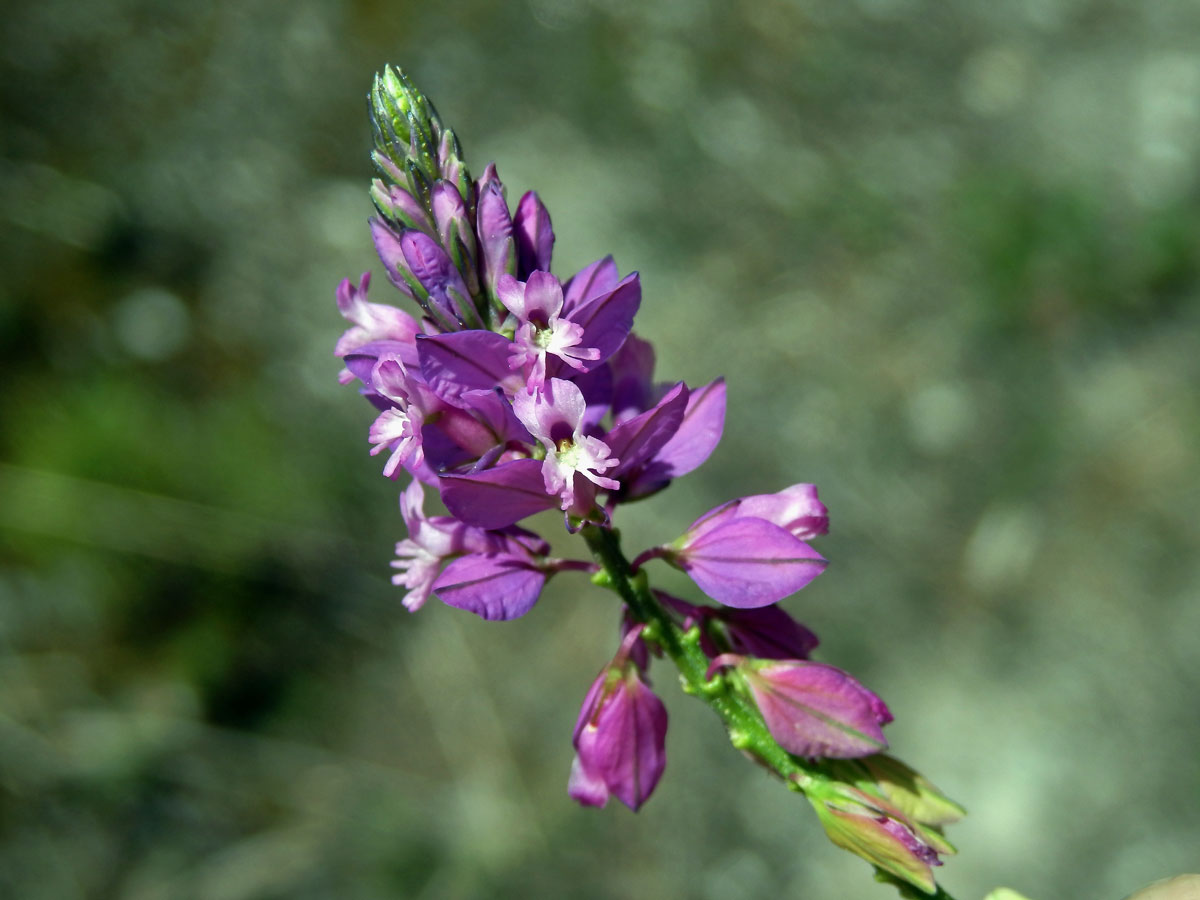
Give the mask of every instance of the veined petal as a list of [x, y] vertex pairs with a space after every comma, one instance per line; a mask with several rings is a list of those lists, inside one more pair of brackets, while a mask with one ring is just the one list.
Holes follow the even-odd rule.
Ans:
[[634, 317], [640, 305], [641, 289], [638, 273], [634, 272], [622, 279], [611, 291], [583, 302], [568, 312], [564, 303], [563, 317], [583, 327], [582, 345], [599, 349], [598, 362], [606, 360], [619, 348], [630, 332]]
[[827, 563], [815, 550], [779, 527], [762, 519], [746, 518], [731, 520], [690, 539], [684, 547], [667, 558], [684, 570], [707, 595], [729, 606], [744, 608], [767, 606], [803, 588], [823, 571]]
[[500, 385], [508, 392], [516, 392], [524, 386], [519, 374], [513, 373], [508, 366], [508, 356], [513, 344], [501, 335], [489, 331], [471, 330], [447, 334], [419, 337], [416, 342], [422, 375], [432, 391], [440, 398], [456, 405], [462, 405], [461, 394], [474, 390], [490, 390]]
[[683, 421], [688, 401], [688, 390], [684, 382], [678, 382], [655, 407], [613, 427], [605, 436], [605, 442], [613, 455], [620, 459], [620, 464], [611, 474], [616, 477], [622, 477], [655, 455], [675, 434]]
[[843, 758], [863, 756], [879, 752], [888, 746], [880, 726], [887, 720], [880, 718], [880, 708], [887, 710], [879, 698], [846, 673], [832, 666], [814, 662], [792, 660], [750, 664], [739, 669], [744, 675], [769, 731], [782, 748], [798, 756]]
[[433, 584], [433, 592], [448, 605], [475, 613], [485, 620], [508, 620], [522, 616], [535, 605], [546, 579], [545, 574], [532, 566], [526, 559], [506, 554], [471, 554], [452, 561]]
[[530, 459], [521, 459], [507, 462], [493, 468], [470, 474], [441, 476], [441, 497], [452, 515], [466, 523], [485, 529], [499, 529], [513, 524], [529, 515], [558, 506], [556, 499], [546, 493], [542, 475], [542, 461]]
[[569, 316], [573, 310], [589, 300], [611, 291], [617, 286], [619, 279], [619, 271], [611, 255], [588, 265], [569, 280], [564, 289], [564, 314]]
[[662, 465], [670, 478], [676, 478], [692, 471], [706, 461], [719, 442], [722, 435], [726, 409], [726, 390], [724, 378], [719, 378], [689, 393], [686, 409], [678, 429], [656, 455], [655, 462]]

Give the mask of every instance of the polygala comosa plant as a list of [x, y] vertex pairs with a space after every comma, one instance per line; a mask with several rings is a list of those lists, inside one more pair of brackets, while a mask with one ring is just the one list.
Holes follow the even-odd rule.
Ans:
[[[369, 273], [337, 287], [337, 307], [351, 326], [336, 343], [343, 384], [355, 383], [377, 413], [367, 435], [388, 479], [411, 478], [399, 497], [407, 537], [396, 545], [394, 580], [409, 611], [417, 611], [432, 597], [491, 621], [529, 614], [548, 580], [560, 573], [584, 573], [620, 601], [614, 652], [584, 697], [573, 735], [574, 759], [562, 759], [568, 794], [583, 805], [603, 807], [612, 796], [634, 811], [648, 801], [666, 768], [667, 711], [648, 679], [651, 664], [676, 666], [684, 691], [708, 705], [722, 719], [732, 744], [810, 802], [832, 842], [862, 857], [906, 896], [945, 896], [933, 873], [954, 850], [942, 830], [965, 812], [914, 770], [887, 754], [888, 707], [876, 693], [842, 669], [811, 657], [819, 639], [776, 604], [820, 576], [827, 563], [813, 544], [829, 531], [828, 513], [811, 483], [729, 501], [697, 518], [673, 542], [627, 557], [615, 526], [628, 504], [665, 489], [706, 461], [722, 435], [727, 394], [721, 377], [698, 387], [654, 380], [654, 347], [631, 330], [642, 299], [638, 273], [622, 274], [612, 256], [602, 258], [564, 279], [551, 270], [554, 235], [548, 210], [531, 190], [511, 208], [494, 164], [472, 178], [455, 134], [402, 72], [389, 67], [376, 77], [369, 96], [374, 137], [371, 235], [390, 288], [412, 303], [412, 313], [368, 299]], [[561, 511], [566, 530], [583, 538], [590, 559], [557, 559], [544, 539], [519, 523], [548, 508]], [[714, 605], [697, 604], [651, 587], [650, 564], [680, 568]], [[423, 500], [435, 490], [450, 515], [426, 515]]]

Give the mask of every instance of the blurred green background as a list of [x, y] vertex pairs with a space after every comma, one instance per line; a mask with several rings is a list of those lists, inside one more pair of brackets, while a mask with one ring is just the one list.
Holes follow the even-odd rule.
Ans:
[[46, 0], [7, 6], [0, 29], [0, 896], [33, 900], [273, 900], [277, 898], [889, 898], [862, 862], [829, 846], [808, 807], [731, 751], [715, 719], [656, 670], [672, 718], [667, 775], [643, 812], [582, 810], [564, 795], [577, 704], [615, 645], [615, 603], [578, 576], [560, 576], [525, 620], [491, 625], [436, 603], [409, 617], [388, 580], [392, 543], [403, 536], [394, 488], [366, 452], [370, 408], [336, 382], [334, 285], [376, 265], [368, 235], [366, 87], [382, 63], [402, 64], [461, 135], [473, 172], [495, 158], [511, 196], [536, 187], [554, 216], [560, 276], [607, 252], [644, 279], [639, 333], [657, 343], [661, 379], [730, 378], [726, 438], [704, 469], [623, 516], [628, 548], [671, 539], [692, 517], [724, 499], [813, 480], [833, 513], [828, 572], [785, 606], [824, 637], [820, 658], [852, 670], [893, 707], [892, 747], [970, 809], [941, 879], [962, 900], [1004, 882], [1036, 898], [1116, 898], [1155, 878], [1200, 867], [1200, 556], [1200, 352], [1200, 4], [1130, 0], [556, 0], [432, 2]]

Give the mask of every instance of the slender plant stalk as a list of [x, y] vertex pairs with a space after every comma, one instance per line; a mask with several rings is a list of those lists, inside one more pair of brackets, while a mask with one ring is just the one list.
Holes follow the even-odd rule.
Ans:
[[[634, 572], [622, 550], [618, 531], [587, 524], [581, 533], [600, 569], [592, 579], [595, 584], [612, 590], [624, 601], [634, 619], [645, 626], [642, 637], [658, 646], [676, 665], [682, 677], [684, 692], [703, 700], [721, 717], [734, 747], [747, 753], [785, 781], [789, 789], [808, 796], [818, 786], [831, 780], [818, 764], [810, 763], [785, 751], [772, 737], [754, 703], [734, 689], [729, 679], [719, 673], [707, 678], [709, 661], [699, 644], [699, 629], [694, 626], [686, 632], [682, 629], [653, 594], [644, 571]], [[928, 894], [876, 867], [876, 879], [897, 887], [902, 897], [938, 900], [955, 900], [938, 884], [936, 894]]]

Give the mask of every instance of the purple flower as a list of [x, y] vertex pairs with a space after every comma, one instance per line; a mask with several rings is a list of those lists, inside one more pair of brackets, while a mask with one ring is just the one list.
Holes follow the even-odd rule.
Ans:
[[581, 426], [587, 405], [580, 389], [568, 381], [552, 377], [545, 386], [530, 394], [520, 392], [513, 399], [514, 412], [534, 437], [542, 443], [547, 453], [541, 467], [546, 493], [560, 496], [562, 510], [570, 510], [576, 503], [576, 473], [602, 488], [617, 489], [620, 483], [601, 474], [619, 464], [619, 460], [610, 456], [609, 446], [599, 439], [582, 433]]
[[563, 304], [563, 292], [557, 278], [546, 271], [534, 271], [524, 283], [506, 274], [500, 276], [497, 285], [497, 293], [501, 302], [516, 318], [518, 323], [509, 360], [509, 368], [525, 370], [529, 393], [544, 385], [547, 371], [547, 356], [552, 355], [577, 371], [586, 371], [585, 361], [597, 361], [601, 353], [597, 348], [581, 346], [584, 332], [583, 327], [559, 317]]
[[[420, 329], [415, 319], [407, 313], [389, 305], [368, 302], [367, 295], [370, 279], [370, 272], [364, 272], [356, 288], [349, 279], [344, 279], [338, 287], [336, 296], [339, 312], [352, 325], [337, 342], [334, 353], [339, 357], [343, 357], [359, 348], [377, 341], [394, 341], [412, 343]], [[355, 376], [345, 369], [339, 379], [344, 383], [349, 383]]]
[[371, 387], [382, 398], [395, 404], [383, 410], [369, 429], [369, 441], [375, 445], [370, 452], [373, 456], [386, 449], [391, 449], [391, 454], [384, 468], [384, 475], [390, 478], [395, 477], [399, 466], [420, 466], [423, 462], [421, 427], [426, 416], [440, 406], [421, 381], [410, 373], [398, 357], [388, 356], [377, 360], [370, 377]]
[[598, 676], [585, 698], [572, 738], [576, 752], [569, 779], [568, 794], [582, 804], [603, 807], [611, 794], [635, 812], [653, 792], [665, 768], [666, 708], [640, 677], [638, 665], [630, 658], [631, 649], [641, 634], [638, 626], [627, 633], [615, 658]]
[[880, 727], [893, 719], [882, 700], [846, 673], [827, 664], [800, 660], [758, 660], [734, 654], [724, 654], [714, 659], [710, 670], [732, 665], [748, 687], [772, 736], [785, 750], [798, 756], [844, 758], [864, 756], [879, 752], [888, 746]]
[[392, 583], [409, 589], [402, 602], [406, 608], [414, 612], [423, 606], [432, 590], [440, 569], [446, 559], [465, 553], [486, 553], [496, 551], [503, 541], [496, 535], [464, 524], [456, 519], [444, 516], [426, 517], [423, 511], [424, 492], [421, 483], [415, 480], [400, 494], [401, 513], [409, 536], [395, 545], [397, 558], [391, 565], [400, 572], [392, 577]]

